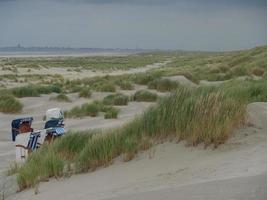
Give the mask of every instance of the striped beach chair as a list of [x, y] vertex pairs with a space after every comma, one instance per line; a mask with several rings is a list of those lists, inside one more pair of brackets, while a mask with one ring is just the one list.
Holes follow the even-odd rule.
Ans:
[[16, 143], [16, 161], [21, 162], [25, 161], [30, 153], [38, 148], [43, 144], [46, 137], [46, 130], [39, 130], [41, 131], [30, 132], [22, 134], [17, 135], [15, 143]]

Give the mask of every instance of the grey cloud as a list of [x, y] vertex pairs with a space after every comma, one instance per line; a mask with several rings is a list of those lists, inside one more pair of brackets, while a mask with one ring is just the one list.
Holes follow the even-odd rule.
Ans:
[[267, 43], [267, 29], [266, 25], [267, 13], [264, 1], [242, 1], [236, 0], [229, 1], [203, 0], [176, 0], [131, 0], [59, 0], [0, 0], [0, 46], [11, 46], [20, 43], [25, 46], [58, 46], [91, 47], [133, 48], [138, 47], [142, 48], [183, 49], [221, 50], [247, 48], [258, 45]]

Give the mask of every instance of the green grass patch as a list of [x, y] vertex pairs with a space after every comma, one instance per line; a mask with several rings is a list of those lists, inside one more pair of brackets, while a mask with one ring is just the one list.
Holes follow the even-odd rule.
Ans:
[[134, 86], [132, 82], [125, 80], [121, 81], [120, 81], [116, 84], [121, 88], [119, 89], [126, 90], [133, 90], [134, 88]]
[[105, 119], [117, 118], [118, 117], [119, 109], [112, 107], [106, 111], [105, 116], [104, 114]]
[[101, 85], [98, 87], [98, 89], [99, 91], [104, 92], [116, 92], [116, 86], [114, 84], [110, 83], [105, 83]]
[[[54, 148], [50, 148], [50, 146], [48, 145], [43, 145], [41, 149], [37, 152], [33, 152], [27, 161], [27, 165], [23, 165], [23, 166], [19, 168], [17, 176], [17, 181], [19, 185], [21, 190], [26, 188], [37, 184], [41, 181], [51, 177], [61, 177], [63, 174], [64, 162], [62, 158], [58, 152], [56, 152]], [[44, 156], [40, 160], [40, 154]]]
[[160, 73], [139, 73], [138, 75], [137, 73], [133, 79], [133, 81], [137, 84], [143, 85], [147, 85], [148, 83], [157, 79], [160, 78]]
[[16, 99], [13, 95], [9, 94], [7, 91], [3, 90], [1, 91], [0, 92], [0, 112], [7, 113], [18, 113], [22, 111], [23, 106], [20, 102], [20, 101]]
[[29, 85], [27, 86], [19, 87], [10, 89], [11, 93], [15, 96], [19, 98], [24, 97], [37, 97], [41, 95], [39, 94], [49, 94], [54, 92], [55, 93], [60, 93], [62, 91], [60, 86], [59, 85], [43, 86], [39, 86]]
[[133, 100], [136, 101], [152, 102], [157, 100], [157, 94], [151, 92], [146, 90], [139, 90], [141, 91], [137, 91], [133, 96]]
[[81, 91], [79, 93], [79, 97], [90, 98], [92, 94], [89, 88], [85, 88], [81, 89]]
[[165, 141], [171, 138], [178, 140], [184, 140], [190, 145], [194, 146], [203, 143], [207, 146], [212, 145], [216, 147], [226, 141], [230, 136], [235, 128], [243, 124], [246, 117], [246, 103], [238, 98], [225, 93], [218, 88], [202, 88], [194, 89], [180, 88], [169, 96], [161, 99], [157, 105], [147, 110], [144, 114], [133, 121], [120, 128], [112, 130], [108, 130], [102, 134], [101, 132], [87, 133], [89, 136], [83, 134], [71, 134], [61, 138], [49, 146], [44, 145], [41, 149], [33, 153], [22, 167], [18, 171], [18, 184], [21, 189], [35, 185], [37, 182], [52, 176], [62, 176], [64, 163], [73, 163], [75, 166], [75, 172], [85, 172], [89, 170], [94, 170], [101, 166], [109, 166], [116, 157], [121, 156], [124, 161], [130, 161], [139, 151], [150, 148], [152, 144], [159, 142]]
[[119, 94], [112, 94], [107, 96], [103, 99], [103, 103], [106, 105], [127, 105], [129, 100], [129, 97], [125, 95], [121, 94], [117, 93]]
[[82, 106], [77, 106], [68, 111], [65, 111], [64, 114], [67, 118], [80, 118], [88, 116], [94, 117], [98, 116], [99, 112], [104, 112], [105, 114], [104, 116], [106, 119], [111, 118], [117, 118], [118, 112], [119, 114], [119, 109], [113, 107], [109, 105], [105, 105], [102, 101], [95, 101], [92, 103], [87, 103], [80, 105]]
[[67, 118], [79, 118], [87, 116], [96, 117], [98, 114], [100, 110], [99, 105], [98, 105], [94, 103], [86, 103], [79, 106], [77, 106], [68, 111], [65, 111], [64, 113]]
[[179, 84], [175, 81], [174, 81], [167, 79], [157, 79], [148, 83], [148, 88], [151, 89], [155, 89], [161, 92], [165, 92], [174, 90], [178, 88]]

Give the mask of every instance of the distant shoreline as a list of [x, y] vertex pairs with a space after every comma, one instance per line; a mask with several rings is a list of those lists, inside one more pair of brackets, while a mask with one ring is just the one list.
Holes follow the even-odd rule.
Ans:
[[0, 58], [21, 58], [40, 57], [75, 57], [94, 56], [125, 56], [136, 53], [142, 53], [140, 52], [112, 52], [106, 51], [108, 52], [0, 52]]
[[69, 56], [73, 56], [77, 57], [86, 56], [123, 56], [132, 54], [150, 52], [157, 51], [159, 50], [153, 49], [127, 49], [113, 48], [115, 49], [109, 48], [76, 48], [54, 47], [22, 47], [19, 45], [15, 47], [0, 47], [0, 57], [48, 57]]

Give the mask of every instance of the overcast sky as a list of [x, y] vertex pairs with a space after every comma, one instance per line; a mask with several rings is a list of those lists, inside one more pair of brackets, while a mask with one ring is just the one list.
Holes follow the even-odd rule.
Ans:
[[260, 45], [267, 44], [267, 0], [0, 0], [0, 46], [14, 46], [19, 43], [23, 46], [49, 46], [72, 47], [129, 48], [145, 48], [197, 50], [231, 50], [248, 48]]

